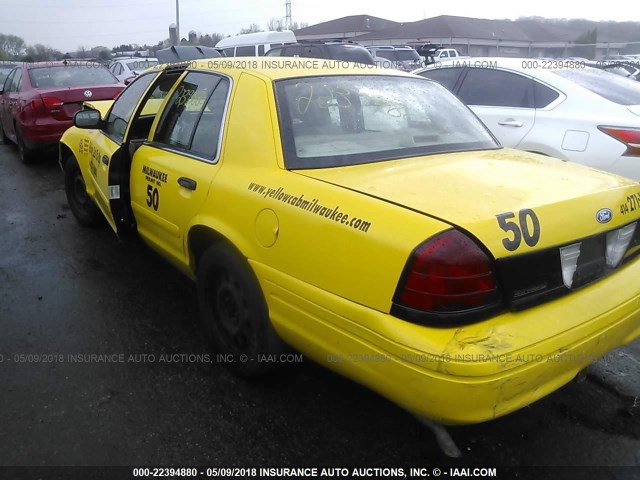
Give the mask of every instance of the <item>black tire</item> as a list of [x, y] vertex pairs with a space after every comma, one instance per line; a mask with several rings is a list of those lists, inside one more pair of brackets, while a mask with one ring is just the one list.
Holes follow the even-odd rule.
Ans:
[[271, 324], [266, 303], [258, 282], [247, 261], [226, 245], [219, 244], [211, 247], [203, 254], [198, 267], [198, 300], [203, 321], [218, 352], [232, 357], [233, 361], [224, 364], [237, 376], [250, 376], [260, 374], [272, 369], [277, 362], [260, 361], [259, 356], [268, 355], [277, 355], [287, 350], [287, 346], [278, 336]]
[[17, 125], [15, 126], [16, 144], [17, 144], [20, 161], [24, 164], [30, 164], [34, 162], [35, 158], [35, 152], [27, 147], [25, 143], [21, 133]]
[[79, 224], [86, 227], [97, 227], [101, 222], [101, 213], [93, 201], [86, 192], [86, 186], [76, 159], [72, 156], [67, 159], [64, 173], [65, 185], [65, 191], [70, 208]]

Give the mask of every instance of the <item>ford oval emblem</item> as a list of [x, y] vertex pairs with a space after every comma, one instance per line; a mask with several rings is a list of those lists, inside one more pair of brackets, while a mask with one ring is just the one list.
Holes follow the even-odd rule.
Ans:
[[597, 221], [602, 224], [607, 223], [611, 220], [613, 216], [613, 212], [609, 209], [608, 208], [605, 208], [601, 209], [597, 212], [596, 217]]
[[91, 90], [85, 90], [84, 92], [84, 96], [87, 98], [91, 98], [92, 96], [93, 95]]

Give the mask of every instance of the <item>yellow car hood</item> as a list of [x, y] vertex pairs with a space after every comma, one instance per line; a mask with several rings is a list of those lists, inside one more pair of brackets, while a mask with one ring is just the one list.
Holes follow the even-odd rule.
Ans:
[[[631, 197], [640, 199], [640, 184], [628, 179], [552, 158], [509, 149], [443, 154], [342, 167], [306, 170], [297, 170], [300, 174], [363, 193], [436, 218], [468, 231], [475, 236], [498, 258], [562, 244], [621, 226], [637, 219], [640, 212], [640, 201], [637, 208], [623, 212]], [[513, 238], [513, 233], [500, 228], [496, 215], [514, 212], [514, 221], [518, 222], [518, 212], [527, 209], [533, 210], [540, 223], [540, 238], [538, 243], [531, 247], [523, 243], [514, 253], [503, 246], [503, 238]], [[605, 223], [598, 222], [597, 213], [603, 209], [609, 209], [613, 214], [611, 219]]]

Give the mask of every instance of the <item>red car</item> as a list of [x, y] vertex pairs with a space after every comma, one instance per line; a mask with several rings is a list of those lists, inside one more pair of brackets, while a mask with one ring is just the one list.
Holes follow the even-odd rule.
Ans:
[[21, 160], [28, 164], [33, 158], [36, 151], [56, 146], [64, 131], [73, 124], [73, 115], [81, 108], [83, 101], [112, 99], [118, 95], [124, 87], [108, 69], [97, 63], [78, 61], [63, 61], [59, 62], [24, 63], [14, 68], [0, 87], [0, 137], [5, 143], [9, 140], [17, 144]]

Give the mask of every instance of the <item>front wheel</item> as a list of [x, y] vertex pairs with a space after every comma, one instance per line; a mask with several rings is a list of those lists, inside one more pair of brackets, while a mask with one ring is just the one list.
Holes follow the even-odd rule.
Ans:
[[67, 161], [64, 172], [65, 182], [65, 191], [70, 208], [79, 224], [88, 227], [94, 227], [100, 224], [101, 214], [93, 201], [86, 192], [86, 185], [78, 164], [75, 158], [71, 157]]
[[229, 356], [226, 365], [232, 372], [240, 376], [249, 376], [263, 373], [272, 368], [275, 362], [265, 361], [269, 357], [286, 351], [286, 345], [278, 336], [270, 323], [267, 306], [258, 282], [247, 261], [232, 249], [224, 245], [214, 245], [203, 254], [198, 267], [198, 297], [200, 309], [205, 326], [211, 334], [213, 342], [218, 352]]

